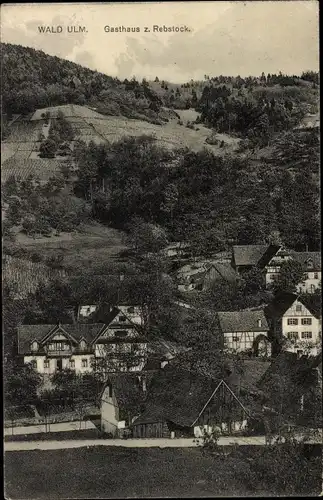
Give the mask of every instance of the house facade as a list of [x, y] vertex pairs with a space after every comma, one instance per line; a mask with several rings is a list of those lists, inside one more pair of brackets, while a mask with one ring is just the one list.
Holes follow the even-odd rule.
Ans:
[[225, 348], [236, 353], [250, 353], [255, 356], [271, 356], [271, 344], [268, 338], [269, 327], [263, 310], [243, 310], [239, 311], [232, 311], [218, 312], [217, 315], [220, 329], [223, 335], [223, 339]]
[[298, 292], [314, 293], [321, 285], [321, 256], [320, 252], [299, 252], [288, 250], [282, 246], [272, 245], [241, 245], [233, 246], [232, 251], [232, 267], [240, 274], [253, 268], [257, 267], [263, 271], [265, 284], [267, 289], [279, 275], [282, 265], [290, 260], [300, 263], [304, 269], [304, 280], [297, 286]]
[[283, 350], [301, 355], [306, 354], [317, 355], [321, 347], [321, 317], [320, 312], [310, 303], [303, 298], [295, 294], [288, 293], [284, 293], [275, 298], [272, 302], [266, 309], [266, 315], [269, 321], [272, 335], [280, 338]]
[[140, 371], [147, 360], [147, 342], [140, 324], [140, 316], [138, 308], [129, 306], [129, 313], [125, 305], [124, 309], [116, 307], [111, 310], [104, 323], [83, 323], [48, 325], [23, 325], [18, 328], [18, 355], [23, 358], [24, 363], [31, 363], [39, 373], [51, 375], [61, 370], [68, 369], [74, 370], [78, 373], [90, 372], [94, 370], [113, 371]]
[[320, 288], [321, 284], [321, 252], [292, 252], [292, 257], [295, 261], [300, 263], [304, 269], [304, 281], [298, 285], [297, 290], [300, 293], [315, 293], [316, 290]]

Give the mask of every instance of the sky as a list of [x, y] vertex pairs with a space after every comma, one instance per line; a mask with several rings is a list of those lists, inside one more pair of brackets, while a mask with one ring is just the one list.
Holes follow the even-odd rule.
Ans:
[[[318, 71], [319, 65], [318, 0], [265, 1], [239, 2], [170, 2], [122, 3], [6, 4], [1, 5], [1, 41], [39, 49], [48, 54], [58, 56], [121, 79], [132, 77], [154, 79], [156, 75], [161, 79], [176, 82], [185, 82], [191, 79], [203, 79], [205, 75], [213, 76], [220, 75], [244, 76], [283, 72], [289, 74], [300, 74], [305, 70]], [[186, 27], [186, 32], [153, 32], [153, 26]], [[106, 32], [107, 27], [138, 27], [140, 32]], [[39, 33], [39, 26], [50, 26], [53, 32]], [[74, 32], [68, 33], [67, 26], [74, 26]], [[85, 28], [86, 32], [80, 32], [79, 27]], [[145, 33], [145, 26], [151, 31]]]

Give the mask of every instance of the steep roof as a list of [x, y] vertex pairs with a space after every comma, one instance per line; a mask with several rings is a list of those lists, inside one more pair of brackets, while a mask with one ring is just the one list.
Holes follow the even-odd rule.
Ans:
[[271, 362], [267, 360], [257, 359], [244, 359], [239, 362], [240, 369], [237, 369], [232, 362], [227, 364], [228, 370], [232, 370], [231, 371], [226, 380], [231, 389], [233, 390], [239, 386], [239, 390], [245, 393], [259, 393], [259, 389], [258, 384], [271, 365]]
[[257, 265], [259, 261], [264, 254], [268, 248], [268, 245], [235, 245], [232, 247], [233, 253], [233, 257], [235, 266], [253, 266]]
[[184, 427], [192, 425], [207, 402], [216, 387], [215, 381], [199, 375], [167, 365], [164, 369], [157, 372], [151, 382], [145, 411], [135, 420], [134, 424], [153, 422], [157, 420], [168, 420]]
[[250, 332], [263, 331], [270, 330], [263, 310], [242, 310], [236, 311], [217, 312], [221, 330], [223, 333], [236, 332]]
[[[301, 252], [291, 251], [291, 255], [295, 261], [296, 261], [303, 265], [309, 270], [320, 271], [321, 269], [321, 252]], [[312, 266], [307, 265], [311, 262], [312, 262]]]
[[87, 343], [92, 343], [99, 332], [102, 328], [102, 324], [98, 323], [99, 324], [66, 324], [62, 325], [52, 324], [22, 325], [18, 327], [18, 353], [23, 354], [30, 352], [30, 344], [34, 339], [40, 343], [50, 332], [54, 332], [60, 328], [68, 334], [72, 336], [78, 343], [83, 337]]
[[284, 292], [277, 294], [274, 298], [268, 305], [265, 309], [265, 314], [267, 318], [274, 319], [280, 319], [291, 306], [297, 300], [303, 304], [311, 313], [314, 317], [319, 318], [320, 316], [320, 309], [319, 304], [315, 304], [313, 298], [309, 297], [300, 296], [289, 292]]

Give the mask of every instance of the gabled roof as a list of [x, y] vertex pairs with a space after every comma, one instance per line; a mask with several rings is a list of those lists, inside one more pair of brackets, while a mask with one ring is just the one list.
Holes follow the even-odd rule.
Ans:
[[233, 253], [233, 258], [235, 266], [256, 266], [265, 253], [268, 248], [268, 245], [235, 245], [232, 247]]
[[238, 368], [233, 360], [228, 359], [224, 361], [222, 375], [217, 374], [214, 378], [190, 372], [172, 364], [168, 365], [163, 369], [156, 372], [151, 381], [144, 412], [135, 420], [134, 424], [146, 423], [160, 421], [170, 421], [182, 427], [192, 426], [197, 419], [219, 385], [223, 380], [228, 385], [229, 389], [239, 395], [239, 402], [244, 401], [244, 396], [252, 393], [262, 397], [262, 392], [256, 385], [270, 365], [270, 362], [261, 360], [242, 360]]
[[[22, 325], [18, 327], [18, 351], [21, 355], [30, 352], [30, 343], [35, 340], [40, 343], [52, 332], [59, 328], [59, 325], [51, 324], [40, 324], [36, 325]], [[66, 324], [62, 325], [62, 329], [69, 335], [73, 337], [79, 342], [83, 337], [89, 344], [93, 342], [94, 339], [102, 328], [102, 324]]]
[[[114, 319], [119, 315], [121, 311], [115, 306], [111, 311], [104, 315], [105, 320], [103, 325], [101, 323], [101, 328], [95, 338], [93, 342], [97, 342], [106, 330], [110, 328], [117, 329], [127, 329], [130, 327], [137, 331], [139, 335], [144, 336], [144, 331], [142, 327], [130, 320], [122, 310], [122, 315], [127, 317], [128, 323], [118, 322], [111, 324]], [[101, 339], [100, 342], [101, 344]]]
[[223, 333], [238, 332], [248, 332], [265, 331], [270, 330], [263, 310], [242, 310], [236, 311], [217, 312], [221, 330]]
[[288, 292], [283, 292], [276, 295], [273, 300], [269, 303], [265, 310], [266, 317], [272, 319], [280, 319], [285, 313], [293, 304], [297, 300], [303, 304], [309, 311], [312, 315], [318, 319], [320, 317], [320, 313], [319, 309], [315, 304], [311, 297], [306, 298], [306, 297], [295, 294]]
[[196, 264], [183, 266], [178, 272], [178, 278], [179, 282], [184, 284], [189, 282], [197, 284], [203, 282], [209, 273], [213, 270], [215, 271], [214, 281], [218, 279], [233, 283], [237, 280], [237, 275], [230, 263], [208, 262], [202, 263], [200, 265]]
[[167, 365], [163, 370], [159, 370], [154, 376], [151, 382], [147, 400], [146, 409], [134, 423], [135, 424], [166, 420], [171, 421], [180, 426], [191, 426], [211, 396], [216, 386], [215, 382], [205, 377], [191, 373], [185, 370], [180, 370]]
[[[301, 252], [291, 251], [291, 255], [295, 261], [296, 261], [305, 266], [306, 269], [311, 269], [315, 271], [320, 271], [321, 269], [321, 252]], [[311, 268], [307, 266], [311, 262], [313, 263]]]
[[281, 246], [277, 245], [270, 244], [267, 249], [263, 255], [259, 260], [257, 263], [257, 266], [261, 269], [263, 269], [277, 253], [280, 250]]

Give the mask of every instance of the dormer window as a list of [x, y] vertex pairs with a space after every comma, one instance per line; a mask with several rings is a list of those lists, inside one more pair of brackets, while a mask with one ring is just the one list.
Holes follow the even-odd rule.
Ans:
[[39, 345], [37, 341], [33, 341], [31, 344], [31, 350], [35, 352], [36, 351], [38, 351]]
[[85, 350], [87, 346], [87, 345], [85, 341], [85, 340], [82, 339], [80, 342], [80, 348], [81, 350]]
[[258, 327], [260, 328], [262, 325], [262, 320], [260, 319], [258, 319]]
[[313, 268], [313, 260], [311, 259], [309, 259], [306, 264], [307, 264], [307, 268], [309, 269]]

